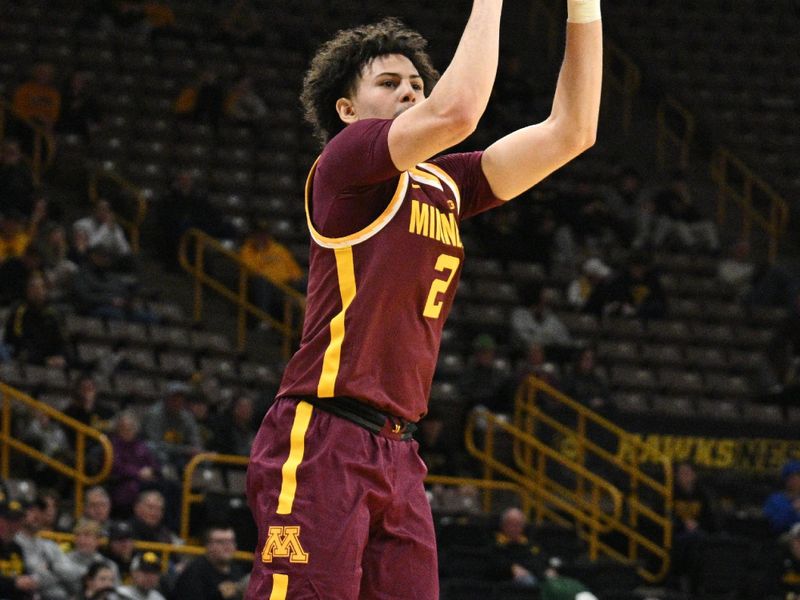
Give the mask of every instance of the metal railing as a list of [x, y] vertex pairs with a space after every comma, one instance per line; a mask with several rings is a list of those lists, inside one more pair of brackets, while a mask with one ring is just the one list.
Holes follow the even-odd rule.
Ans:
[[[634, 103], [639, 91], [641, 82], [641, 71], [634, 61], [618, 46], [606, 37], [604, 43], [604, 73], [603, 94], [608, 101], [614, 94], [619, 97], [620, 115], [623, 133], [627, 135], [630, 131], [633, 119]], [[606, 105], [613, 104], [607, 101]]]
[[[75, 495], [74, 512], [76, 516], [82, 514], [85, 488], [101, 483], [111, 471], [113, 459], [113, 450], [110, 442], [104, 434], [68, 416], [46, 404], [38, 401], [18, 390], [0, 382], [0, 473], [4, 479], [9, 477], [11, 453], [15, 451], [44, 464], [61, 474], [74, 480]], [[67, 432], [75, 434], [74, 466], [44, 454], [34, 447], [15, 437], [12, 431], [13, 409], [22, 409], [45, 414], [66, 428]], [[96, 442], [102, 450], [102, 461], [96, 473], [88, 474], [86, 457], [88, 448], [88, 440]]]
[[[533, 513], [537, 522], [550, 521], [563, 526], [575, 527], [588, 544], [590, 558], [595, 559], [602, 555], [637, 566], [639, 574], [647, 581], [660, 581], [669, 569], [669, 551], [672, 541], [672, 467], [667, 455], [659, 455], [660, 474], [656, 475], [642, 471], [638, 457], [654, 452], [620, 428], [541, 381], [531, 376], [522, 384], [517, 394], [514, 421], [510, 423], [488, 412], [472, 413], [468, 420], [465, 438], [468, 451], [483, 463], [483, 480], [493, 480], [499, 476], [525, 489], [534, 498]], [[623, 454], [617, 451], [623, 447], [631, 450]], [[619, 547], [619, 539], [624, 540], [624, 547]]]
[[[194, 321], [201, 321], [203, 313], [203, 288], [208, 287], [235, 305], [237, 312], [237, 346], [240, 351], [245, 349], [247, 334], [247, 325], [248, 317], [253, 317], [267, 323], [283, 337], [282, 351], [284, 357], [288, 358], [299, 338], [302, 321], [301, 317], [305, 309], [305, 296], [290, 286], [276, 281], [269, 282], [283, 294], [283, 319], [278, 320], [251, 302], [249, 296], [250, 282], [251, 278], [260, 276], [242, 262], [237, 252], [226, 247], [217, 240], [200, 230], [192, 228], [182, 236], [179, 251], [179, 260], [181, 265], [194, 279]], [[210, 259], [216, 260], [216, 266], [227, 271], [235, 283], [235, 287], [230, 286], [221, 278], [209, 272]]]
[[11, 104], [0, 97], [0, 140], [4, 140], [8, 129], [9, 115], [17, 122], [23, 124], [30, 132], [32, 142], [30, 154], [22, 153], [30, 168], [34, 185], [38, 186], [41, 182], [43, 173], [52, 163], [55, 156], [56, 144], [54, 135], [39, 124], [15, 114]]
[[682, 104], [672, 97], [665, 97], [659, 104], [656, 115], [657, 125], [656, 154], [658, 167], [663, 170], [667, 167], [669, 162], [667, 152], [673, 147], [677, 153], [677, 161], [679, 166], [684, 169], [689, 167], [690, 148], [693, 142], [696, 126], [695, 116]]
[[132, 209], [124, 211], [129, 214], [120, 214], [119, 209], [114, 211], [122, 227], [127, 231], [133, 253], [138, 253], [140, 249], [140, 236], [141, 226], [145, 219], [148, 209], [148, 201], [143, 190], [116, 172], [99, 169], [95, 169], [90, 176], [88, 184], [88, 193], [90, 200], [94, 205], [101, 197], [111, 195], [118, 199], [128, 200], [127, 204], [132, 204]]
[[726, 147], [720, 146], [715, 151], [711, 164], [711, 176], [717, 187], [717, 221], [722, 226], [726, 221], [729, 200], [741, 209], [741, 239], [749, 243], [754, 226], [768, 236], [768, 257], [771, 263], [776, 260], [781, 238], [787, 230], [789, 218], [789, 204], [772, 187]]

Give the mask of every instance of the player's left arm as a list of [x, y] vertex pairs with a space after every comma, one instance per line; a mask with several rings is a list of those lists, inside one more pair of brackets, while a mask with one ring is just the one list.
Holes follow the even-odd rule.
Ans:
[[[601, 93], [602, 71], [602, 29], [599, 17], [599, 0], [594, 0], [597, 8], [596, 17], [588, 22], [573, 22], [571, 5], [567, 28], [567, 38], [564, 59], [558, 79], [550, 116], [543, 122], [517, 130], [494, 143], [483, 154], [481, 167], [494, 193], [500, 199], [510, 199], [525, 191], [593, 145], [596, 137]], [[572, 5], [587, 0], [568, 0]]]

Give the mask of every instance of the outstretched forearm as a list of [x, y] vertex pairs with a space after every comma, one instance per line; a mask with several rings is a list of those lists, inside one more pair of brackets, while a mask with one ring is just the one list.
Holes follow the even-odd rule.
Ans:
[[602, 77], [602, 27], [599, 18], [599, 5], [595, 2], [598, 12], [590, 22], [568, 22], [565, 55], [558, 79], [550, 116], [543, 122], [520, 129], [499, 140], [486, 149], [482, 162], [483, 170], [495, 194], [500, 198], [509, 199], [521, 194], [592, 145], [595, 140], [598, 122]]

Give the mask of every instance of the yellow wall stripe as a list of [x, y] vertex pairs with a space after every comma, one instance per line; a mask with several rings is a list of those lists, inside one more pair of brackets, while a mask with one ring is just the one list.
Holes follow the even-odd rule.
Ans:
[[302, 461], [304, 453], [304, 438], [309, 425], [313, 409], [309, 403], [302, 401], [297, 404], [295, 416], [290, 435], [290, 450], [286, 461], [282, 467], [282, 481], [276, 514], [290, 514], [295, 496], [297, 485], [296, 471]]
[[356, 283], [355, 278], [352, 247], [338, 248], [334, 250], [336, 259], [338, 280], [342, 303], [342, 310], [331, 320], [330, 327], [331, 338], [324, 355], [322, 370], [318, 386], [317, 396], [321, 398], [333, 397], [337, 375], [339, 370], [341, 355], [341, 350], [345, 333], [345, 318], [346, 312], [356, 295]]
[[285, 600], [287, 596], [288, 584], [288, 575], [275, 573], [273, 576], [273, 584], [271, 594], [269, 600]]

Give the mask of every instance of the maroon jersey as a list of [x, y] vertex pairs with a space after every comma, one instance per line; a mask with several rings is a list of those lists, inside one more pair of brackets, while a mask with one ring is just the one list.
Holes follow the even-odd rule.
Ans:
[[330, 141], [309, 174], [306, 190], [306, 214], [311, 237], [307, 308], [301, 345], [286, 367], [278, 397], [321, 397], [348, 396], [413, 422], [424, 416], [438, 354], [442, 329], [451, 307], [465, 255], [458, 228], [459, 221], [503, 202], [493, 195], [480, 167], [481, 152], [444, 155], [400, 173], [391, 162], [387, 139], [391, 120], [364, 120], [350, 125]]

